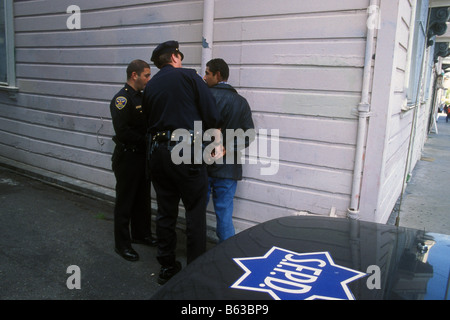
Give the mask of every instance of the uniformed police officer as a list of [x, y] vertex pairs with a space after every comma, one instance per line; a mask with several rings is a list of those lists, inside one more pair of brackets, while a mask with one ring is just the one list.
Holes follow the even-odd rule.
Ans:
[[150, 78], [150, 66], [143, 60], [134, 60], [127, 67], [127, 83], [114, 97], [111, 102], [110, 108], [115, 135], [113, 139], [116, 144], [112, 159], [112, 166], [116, 179], [116, 199], [114, 213], [114, 223], [115, 251], [125, 259], [131, 261], [137, 261], [139, 257], [138, 253], [132, 248], [131, 243], [140, 243], [155, 247], [156, 243], [151, 234], [150, 180], [146, 176], [145, 172], [146, 166], [146, 143], [147, 123], [142, 111], [142, 91]]
[[152, 136], [151, 171], [152, 182], [156, 192], [158, 207], [158, 215], [156, 221], [156, 232], [158, 240], [158, 251], [157, 258], [161, 265], [158, 283], [163, 284], [181, 269], [181, 265], [176, 259], [175, 252], [177, 240], [176, 235], [176, 226], [179, 202], [182, 199], [186, 212], [187, 264], [206, 251], [206, 212], [208, 180], [205, 164], [186, 163], [176, 164], [172, 161], [171, 154], [177, 142], [171, 140], [171, 136], [175, 130], [180, 129], [193, 132], [196, 120], [200, 122], [203, 130], [220, 127], [219, 115], [215, 105], [215, 101], [209, 89], [195, 70], [182, 68], [182, 62], [184, 55], [180, 52], [178, 41], [169, 41], [161, 44], [154, 50], [151, 59], [160, 70], [149, 82], [144, 91], [143, 106], [148, 122], [149, 132]]

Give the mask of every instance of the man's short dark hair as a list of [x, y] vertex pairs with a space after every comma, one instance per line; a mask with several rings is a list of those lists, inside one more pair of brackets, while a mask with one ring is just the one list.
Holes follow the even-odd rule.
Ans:
[[218, 59], [213, 59], [209, 61], [206, 65], [213, 74], [214, 75], [218, 72], [220, 72], [221, 76], [224, 81], [227, 81], [229, 77], [229, 69], [228, 65], [223, 59], [217, 58]]
[[133, 72], [136, 72], [140, 77], [140, 75], [146, 68], [150, 68], [149, 64], [146, 62], [142, 60], [138, 59], [131, 61], [127, 68], [127, 79], [130, 79], [132, 75]]

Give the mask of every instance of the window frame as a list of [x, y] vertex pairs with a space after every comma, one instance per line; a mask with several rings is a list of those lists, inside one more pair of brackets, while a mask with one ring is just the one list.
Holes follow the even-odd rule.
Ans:
[[15, 57], [15, 45], [14, 36], [15, 38], [14, 25], [13, 1], [4, 0], [4, 4], [5, 22], [5, 26], [6, 60], [6, 70], [7, 82], [0, 82], [0, 90], [4, 91], [8, 91], [13, 97], [18, 90], [16, 80], [16, 75], [15, 68], [16, 64]]
[[427, 59], [430, 55], [430, 50], [427, 46], [427, 28], [429, 12], [429, 0], [415, 0], [414, 13], [412, 18], [413, 26], [413, 30], [409, 41], [408, 66], [406, 81], [406, 108], [403, 110], [409, 110], [420, 105], [426, 97], [423, 93], [427, 88], [423, 88], [424, 82], [424, 78], [426, 74]]

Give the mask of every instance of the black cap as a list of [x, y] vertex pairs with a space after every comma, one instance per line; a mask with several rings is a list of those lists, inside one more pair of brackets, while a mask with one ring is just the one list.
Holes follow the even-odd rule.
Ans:
[[185, 59], [184, 58], [184, 54], [179, 51], [179, 43], [176, 41], [172, 40], [159, 44], [153, 52], [151, 59], [151, 61], [155, 62], [156, 64], [158, 58], [163, 54], [168, 53], [179, 53], [181, 56], [181, 60]]

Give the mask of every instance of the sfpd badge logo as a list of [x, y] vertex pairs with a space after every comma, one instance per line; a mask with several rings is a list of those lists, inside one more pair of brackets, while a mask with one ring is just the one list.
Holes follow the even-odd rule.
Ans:
[[234, 258], [235, 261], [246, 273], [235, 283], [231, 287], [233, 288], [254, 291], [267, 292], [276, 300], [343, 299], [353, 300], [354, 298], [347, 284], [366, 275], [367, 274], [357, 271], [348, 268], [336, 265], [328, 252], [310, 253], [301, 254], [275, 247], [274, 247], [262, 257], [244, 258]]
[[115, 102], [115, 106], [120, 110], [124, 108], [125, 107], [127, 103], [127, 99], [125, 97], [121, 96], [119, 97], [117, 97]]

